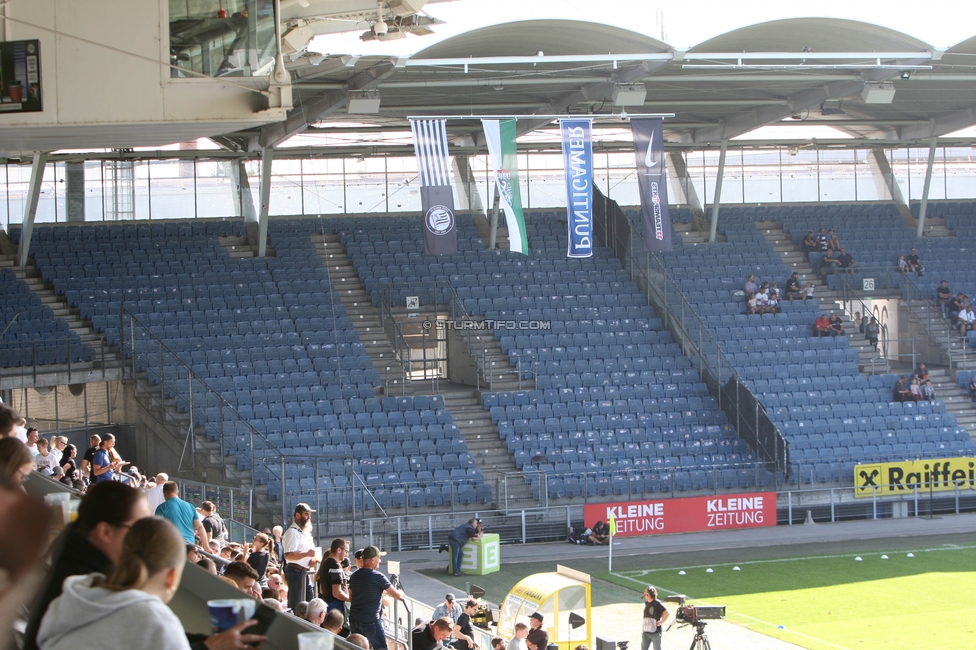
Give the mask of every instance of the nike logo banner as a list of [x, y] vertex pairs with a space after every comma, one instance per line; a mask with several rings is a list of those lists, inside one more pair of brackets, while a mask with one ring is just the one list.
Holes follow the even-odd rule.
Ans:
[[593, 253], [593, 164], [591, 130], [592, 119], [565, 119], [560, 121], [560, 126], [565, 169], [565, 178], [567, 193], [568, 232], [569, 236], [567, 256], [573, 258], [591, 257]]
[[453, 255], [457, 253], [457, 240], [456, 219], [451, 180], [451, 167], [446, 134], [446, 120], [411, 120], [411, 125], [421, 187], [424, 233], [424, 254], [429, 255]]
[[632, 119], [631, 123], [636, 155], [643, 231], [644, 249], [651, 252], [666, 252], [672, 250], [671, 222], [669, 213], [667, 187], [665, 172], [663, 126], [661, 119]]

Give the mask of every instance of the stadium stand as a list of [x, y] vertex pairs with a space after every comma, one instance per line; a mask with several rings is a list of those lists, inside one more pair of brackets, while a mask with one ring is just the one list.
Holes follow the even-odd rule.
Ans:
[[3, 302], [0, 306], [0, 358], [0, 368], [16, 367], [36, 364], [41, 365], [61, 364], [94, 360], [95, 353], [91, 346], [82, 343], [79, 336], [70, 330], [67, 322], [63, 319], [55, 317], [51, 308], [43, 303], [39, 297], [31, 291], [27, 284], [19, 279], [11, 269], [3, 267], [0, 271], [0, 293], [3, 297]]

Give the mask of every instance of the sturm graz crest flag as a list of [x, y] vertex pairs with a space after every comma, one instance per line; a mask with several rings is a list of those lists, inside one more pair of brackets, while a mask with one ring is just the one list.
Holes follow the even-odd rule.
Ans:
[[451, 181], [451, 169], [446, 132], [446, 120], [411, 120], [411, 127], [414, 138], [414, 148], [417, 159], [421, 190], [424, 230], [424, 252], [428, 255], [452, 255], [457, 253], [457, 241], [456, 222]]
[[651, 252], [666, 252], [672, 250], [672, 238], [665, 170], [663, 128], [662, 119], [632, 119], [631, 123], [636, 155], [643, 230], [644, 249]]

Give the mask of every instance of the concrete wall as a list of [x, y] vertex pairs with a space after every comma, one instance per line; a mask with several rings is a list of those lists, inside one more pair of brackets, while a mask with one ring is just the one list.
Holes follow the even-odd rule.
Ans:
[[268, 108], [268, 98], [243, 86], [268, 87], [268, 78], [200, 79], [170, 79], [169, 16], [168, 0], [87, 0], [83, 1], [34, 0], [7, 4], [6, 40], [39, 39], [43, 112], [0, 115], [0, 151], [65, 148], [140, 146], [177, 142], [283, 119], [285, 111], [279, 108], [257, 116], [257, 112]]
[[447, 378], [451, 382], [473, 386], [478, 385], [478, 372], [475, 360], [471, 355], [463, 338], [462, 333], [453, 329], [447, 329]]

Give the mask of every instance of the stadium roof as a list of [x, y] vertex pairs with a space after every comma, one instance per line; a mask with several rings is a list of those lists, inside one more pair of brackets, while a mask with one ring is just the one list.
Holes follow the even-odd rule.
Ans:
[[[645, 35], [612, 26], [571, 20], [533, 20], [494, 25], [449, 38], [408, 57], [303, 54], [290, 63], [296, 104], [287, 121], [216, 139], [223, 146], [241, 151], [277, 145], [300, 132], [349, 131], [353, 128], [405, 129], [407, 116], [444, 115], [451, 116], [589, 114], [606, 117], [623, 112], [675, 114], [666, 120], [667, 141], [688, 146], [717, 146], [721, 140], [740, 137], [761, 126], [785, 121], [838, 128], [838, 136], [883, 140], [888, 144], [919, 142], [958, 131], [976, 123], [976, 37], [942, 51], [901, 32], [863, 22], [825, 18], [798, 18], [763, 23], [730, 31], [683, 51]], [[457, 146], [482, 146], [480, 128], [475, 120], [448, 122], [452, 138]], [[648, 94], [642, 105], [614, 106], [613, 92], [615, 84], [643, 84]], [[366, 90], [379, 92], [380, 112], [368, 115], [347, 113], [347, 99]], [[545, 119], [519, 121], [520, 132], [532, 131], [552, 121]]]

